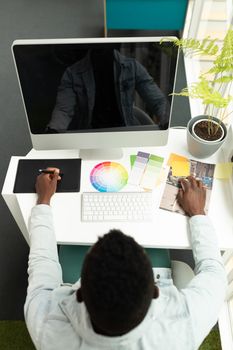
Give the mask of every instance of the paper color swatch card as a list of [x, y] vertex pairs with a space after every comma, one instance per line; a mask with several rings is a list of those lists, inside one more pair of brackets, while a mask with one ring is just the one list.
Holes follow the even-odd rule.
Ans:
[[215, 167], [214, 178], [221, 179], [229, 179], [232, 175], [233, 167], [233, 163], [229, 162], [227, 163], [217, 163]]
[[190, 175], [190, 162], [177, 161], [173, 161], [171, 166], [172, 168], [172, 174], [173, 176], [186, 177]]
[[137, 155], [131, 155], [130, 157], [131, 171], [128, 183], [139, 186], [144, 189], [151, 190], [155, 188], [156, 184], [159, 184], [158, 180], [160, 176], [164, 158], [159, 156], [139, 151]]
[[172, 163], [175, 161], [184, 162], [188, 162], [189, 160], [188, 158], [174, 153], [171, 153], [167, 162], [167, 165], [172, 166]]
[[143, 174], [150, 156], [150, 154], [148, 153], [142, 152], [138, 152], [138, 153], [132, 167], [131, 172], [129, 176], [128, 183], [134, 185], [139, 185]]
[[171, 153], [168, 160], [167, 165], [169, 165], [171, 168], [172, 174], [173, 176], [186, 177], [190, 175], [190, 163], [189, 159], [183, 156], [173, 153]]
[[160, 175], [161, 170], [164, 158], [154, 155], [150, 155], [144, 173], [140, 182], [140, 186], [145, 189], [152, 189], [155, 187], [156, 183], [157, 180]]

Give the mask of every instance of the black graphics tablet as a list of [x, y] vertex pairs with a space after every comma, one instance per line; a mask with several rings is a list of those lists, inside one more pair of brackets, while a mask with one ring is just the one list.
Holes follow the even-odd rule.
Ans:
[[61, 173], [63, 174], [61, 181], [58, 182], [57, 188], [57, 192], [80, 192], [81, 159], [80, 158], [74, 158], [69, 159], [19, 159], [13, 193], [36, 193], [35, 187], [36, 179], [39, 174], [40, 174], [39, 169], [45, 169], [49, 167], [54, 167], [59, 168]]

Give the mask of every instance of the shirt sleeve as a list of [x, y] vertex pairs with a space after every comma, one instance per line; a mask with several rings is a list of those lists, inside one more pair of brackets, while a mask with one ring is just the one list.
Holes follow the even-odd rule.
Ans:
[[190, 314], [196, 347], [198, 347], [217, 321], [220, 309], [224, 301], [227, 283], [226, 274], [219, 249], [216, 235], [213, 227], [208, 217], [207, 216], [197, 215], [190, 219], [191, 242], [195, 264], [195, 276], [185, 289], [181, 291], [185, 297], [189, 314]]
[[146, 104], [148, 109], [158, 118], [160, 124], [164, 124], [168, 122], [168, 117], [167, 113], [169, 109], [168, 102], [164, 94], [144, 67], [136, 60], [136, 89], [139, 94], [143, 100]]
[[62, 276], [61, 267], [59, 263], [58, 257], [56, 240], [54, 232], [51, 207], [47, 205], [37, 205], [32, 210], [29, 226], [30, 244], [30, 249], [28, 267], [28, 287], [26, 300], [24, 308], [25, 318], [30, 334], [35, 344], [37, 344], [39, 339], [39, 335], [43, 325], [44, 320], [49, 310], [50, 299], [52, 290], [57, 287], [62, 283]]
[[67, 129], [75, 113], [75, 107], [77, 102], [76, 98], [76, 94], [73, 87], [72, 71], [68, 68], [64, 73], [61, 80], [58, 90], [56, 99], [56, 103], [53, 111], [51, 119], [48, 125], [48, 127], [57, 131], [63, 131]]

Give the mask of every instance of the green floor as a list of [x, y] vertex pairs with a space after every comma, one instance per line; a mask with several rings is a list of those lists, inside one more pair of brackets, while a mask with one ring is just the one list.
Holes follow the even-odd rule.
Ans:
[[221, 347], [220, 337], [218, 329], [213, 329], [206, 338], [200, 347], [199, 350], [219, 350], [223, 349]]
[[21, 321], [0, 321], [0, 350], [35, 350], [35, 348], [32, 342], [26, 327], [25, 322]]
[[[31, 341], [30, 337], [27, 330], [24, 321], [0, 321], [0, 350], [35, 350], [35, 348]], [[199, 350], [221, 350], [220, 340], [219, 335], [218, 329], [213, 329], [207, 337], [203, 343]]]

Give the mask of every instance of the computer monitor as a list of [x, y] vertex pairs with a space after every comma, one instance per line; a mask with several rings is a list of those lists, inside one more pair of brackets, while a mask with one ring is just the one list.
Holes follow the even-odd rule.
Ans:
[[175, 84], [178, 54], [178, 50], [173, 44], [171, 39], [156, 37], [57, 39], [17, 40], [12, 43], [12, 50], [24, 106], [33, 146], [36, 150], [61, 149], [106, 149], [126, 147], [161, 146], [167, 143], [173, 99], [171, 95]]

